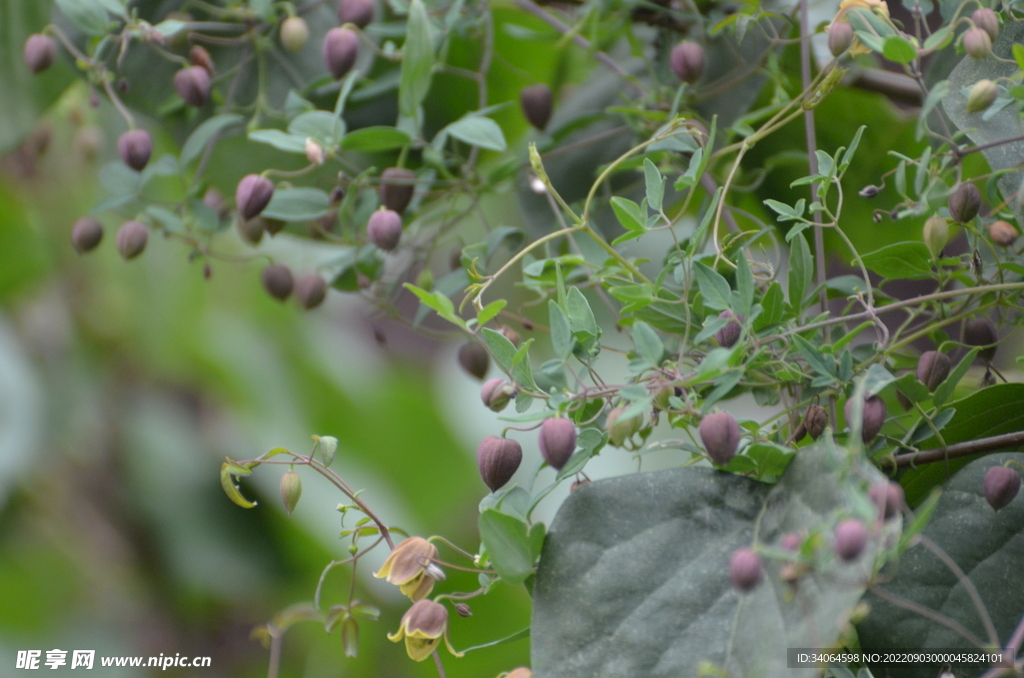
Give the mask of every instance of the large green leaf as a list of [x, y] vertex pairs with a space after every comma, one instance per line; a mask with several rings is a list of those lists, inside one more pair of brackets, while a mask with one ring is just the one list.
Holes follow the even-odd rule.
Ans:
[[[943, 440], [947, 445], [1024, 430], [1024, 383], [1006, 383], [996, 385], [976, 392], [948, 405], [956, 410], [956, 414], [942, 431]], [[924, 499], [932, 488], [942, 483], [975, 458], [968, 457], [949, 460], [948, 465], [944, 463], [934, 463], [907, 470], [899, 480], [905, 489], [907, 501], [914, 506]], [[919, 449], [926, 450], [940, 447], [939, 441], [933, 437], [917, 445]]]
[[[988, 469], [1009, 459], [1024, 463], [1024, 453], [1002, 453], [976, 460], [960, 470], [945, 488], [924, 535], [940, 547], [973, 583], [993, 623], [1001, 645], [1006, 643], [1024, 611], [1024, 587], [1018, 582], [1024, 556], [1024, 497], [1020, 496], [997, 513], [985, 501], [982, 488], [983, 478]], [[888, 593], [928, 608], [956, 621], [984, 642], [989, 641], [981, 619], [962, 581], [931, 551], [918, 544], [905, 552], [893, 579], [880, 587]], [[866, 598], [872, 613], [857, 627], [862, 647], [866, 652], [883, 648], [917, 650], [940, 648], [976, 649], [951, 629], [870, 593]], [[932, 678], [940, 672], [942, 666], [918, 662], [889, 667], [890, 671], [873, 667], [874, 675], [898, 675], [904, 678]], [[979, 675], [985, 668], [975, 666], [967, 674], [955, 669], [956, 675]]]
[[828, 646], [838, 635], [842, 618], [862, 596], [857, 566], [839, 566], [827, 560], [800, 582], [800, 594], [796, 599], [779, 579], [780, 562], [766, 560], [766, 578], [758, 588], [742, 597], [730, 585], [728, 570], [732, 552], [755, 542], [774, 546], [786, 532], [828, 528], [837, 511], [854, 512], [851, 502], [859, 497], [858, 507], [869, 506], [857, 489], [866, 477], [876, 482], [879, 474], [869, 467], [842, 474], [843, 461], [835, 450], [821, 444], [800, 450], [775, 488], [737, 475], [694, 467], [620, 477], [588, 484], [570, 495], [554, 520], [542, 554], [534, 592], [532, 663], [536, 678], [676, 678], [697, 675], [699, 662], [710, 661], [736, 676], [787, 676], [786, 648]]
[[[1020, 166], [1020, 159], [1024, 154], [1024, 141], [1018, 139], [1009, 143], [993, 143], [1020, 137], [1020, 128], [1015, 106], [1008, 106], [986, 120], [985, 112], [968, 113], [966, 109], [966, 97], [961, 92], [981, 79], [997, 80], [1013, 76], [1018, 70], [1012, 59], [1011, 49], [1014, 44], [1024, 42], [1024, 24], [1008, 22], [993, 44], [993, 53], [1011, 62], [1001, 62], [993, 59], [977, 60], [966, 55], [949, 76], [949, 93], [942, 100], [942, 106], [952, 122], [976, 144], [994, 144], [982, 152], [993, 170], [1003, 170]], [[1014, 195], [1024, 181], [1024, 171], [1018, 170], [1003, 175], [999, 180], [998, 185], [1004, 197]], [[1011, 205], [1019, 221], [1024, 221], [1024, 201], [1017, 197]]]
[[418, 109], [429, 91], [434, 59], [432, 29], [422, 0], [411, 0], [406, 38], [402, 53], [401, 78], [399, 88], [399, 109], [402, 116], [411, 119], [418, 119]]

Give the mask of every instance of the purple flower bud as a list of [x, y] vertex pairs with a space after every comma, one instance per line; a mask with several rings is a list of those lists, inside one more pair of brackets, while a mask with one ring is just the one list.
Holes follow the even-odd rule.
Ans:
[[80, 254], [90, 251], [99, 245], [103, 235], [103, 228], [101, 223], [93, 217], [83, 217], [76, 221], [71, 232], [71, 239], [74, 249]]
[[337, 15], [341, 24], [352, 23], [361, 29], [366, 27], [374, 19], [374, 5], [373, 0], [342, 0], [339, 4], [337, 10]]
[[783, 550], [792, 551], [797, 551], [801, 546], [803, 540], [799, 534], [793, 533], [788, 533], [781, 539], [780, 546]]
[[[887, 417], [887, 409], [883, 400], [878, 395], [873, 395], [863, 401], [862, 414], [861, 436], [864, 443], [868, 443], [877, 436], [884, 424]], [[854, 400], [850, 397], [844, 407], [844, 412], [848, 425], [852, 426]]]
[[478, 343], [471, 341], [463, 345], [458, 352], [458, 361], [461, 367], [469, 374], [482, 381], [488, 370], [490, 357], [485, 348]]
[[725, 411], [721, 411], [716, 413], [705, 416], [700, 423], [699, 430], [700, 437], [711, 460], [717, 465], [726, 466], [735, 455], [740, 439], [740, 428], [733, 415]]
[[810, 405], [806, 411], [803, 423], [806, 432], [810, 435], [813, 440], [817, 440], [821, 435], [828, 424], [828, 414], [824, 407], [817, 405]]
[[402, 233], [402, 218], [397, 212], [387, 209], [374, 211], [367, 224], [367, 235], [370, 241], [381, 250], [387, 252], [393, 251], [399, 244]]
[[854, 32], [850, 23], [846, 21], [835, 21], [827, 28], [828, 36], [827, 40], [829, 49], [833, 56], [838, 57], [843, 53], [852, 45], [854, 38]]
[[994, 324], [987, 318], [978, 318], [965, 323], [963, 337], [964, 343], [970, 346], [979, 346], [986, 347], [979, 352], [978, 357], [987, 362], [991, 362], [995, 355], [997, 347], [995, 345], [998, 340], [998, 335]]
[[515, 388], [509, 383], [503, 379], [499, 378], [493, 378], [485, 382], [481, 390], [481, 399], [486, 406], [493, 411], [498, 412], [504, 409], [510, 400], [516, 393]]
[[965, 32], [963, 39], [963, 45], [966, 52], [974, 59], [983, 60], [991, 54], [992, 44], [989, 34], [983, 28], [974, 28]]
[[726, 348], [730, 348], [736, 344], [742, 332], [742, 327], [741, 323], [745, 320], [744, 316], [738, 316], [730, 310], [724, 310], [719, 314], [719, 318], [732, 319], [721, 329], [715, 333], [714, 338], [719, 345]]
[[998, 511], [1010, 503], [1016, 497], [1021, 485], [1021, 476], [1017, 471], [1006, 466], [994, 466], [987, 471], [983, 481], [983, 488], [986, 500], [994, 510]]
[[268, 294], [278, 300], [283, 301], [289, 297], [293, 289], [294, 283], [290, 269], [286, 266], [282, 264], [270, 264], [265, 267], [261, 274], [261, 281]]
[[516, 441], [511, 439], [489, 436], [480, 443], [477, 452], [478, 467], [482, 478], [492, 492], [496, 491], [506, 484], [516, 472], [522, 460], [522, 450], [520, 444]]
[[701, 79], [705, 67], [705, 60], [704, 49], [700, 44], [690, 41], [684, 41], [674, 47], [670, 55], [671, 67], [679, 79], [692, 85]]
[[327, 32], [323, 44], [323, 59], [328, 70], [336, 80], [340, 80], [351, 70], [355, 63], [358, 55], [358, 37], [352, 30], [343, 28], [333, 28]]
[[998, 17], [991, 9], [985, 8], [979, 8], [972, 13], [971, 19], [976, 27], [984, 30], [989, 36], [992, 41], [995, 41], [998, 36], [1000, 30]]
[[30, 71], [34, 74], [41, 72], [49, 68], [55, 60], [57, 55], [57, 45], [50, 37], [40, 34], [32, 34], [27, 40], [24, 46], [23, 55], [24, 60]]
[[548, 84], [540, 83], [522, 88], [520, 95], [520, 101], [523, 112], [529, 123], [537, 129], [543, 131], [549, 121], [552, 111], [552, 92]]
[[151, 155], [153, 146], [151, 136], [147, 131], [140, 129], [134, 129], [121, 134], [117, 144], [119, 154], [126, 165], [137, 171], [142, 171], [147, 165]]
[[548, 418], [541, 424], [539, 436], [539, 447], [545, 461], [553, 468], [559, 471], [563, 468], [575, 450], [577, 437], [577, 431], [572, 422], [563, 418]]
[[148, 230], [146, 226], [139, 221], [131, 220], [123, 223], [116, 235], [116, 246], [122, 257], [126, 260], [132, 259], [142, 253], [146, 246], [148, 239]]
[[416, 176], [413, 171], [405, 168], [392, 167], [386, 169], [382, 172], [379, 193], [381, 202], [387, 209], [392, 210], [400, 214], [404, 212], [411, 201], [414, 192]]
[[977, 186], [972, 183], [966, 182], [960, 184], [947, 201], [950, 215], [958, 224], [964, 224], [970, 221], [978, 214], [981, 204], [981, 194]]
[[327, 291], [327, 285], [324, 279], [320, 275], [314, 274], [308, 274], [299, 278], [295, 284], [295, 292], [296, 298], [300, 306], [307, 310], [315, 308], [321, 304], [325, 299]]
[[174, 77], [174, 87], [186, 104], [198, 108], [203, 107], [209, 99], [211, 90], [211, 83], [210, 76], [207, 70], [199, 65], [179, 70]]
[[887, 520], [898, 514], [902, 506], [904, 499], [904, 491], [899, 483], [891, 481], [874, 485], [869, 489], [868, 494], [872, 501], [876, 504], [883, 519]]
[[929, 391], [934, 391], [948, 376], [952, 366], [950, 358], [945, 354], [935, 351], [928, 351], [921, 355], [916, 372], [917, 379], [927, 387]]
[[235, 196], [236, 206], [242, 219], [251, 219], [259, 215], [269, 203], [274, 193], [274, 185], [269, 179], [257, 174], [249, 174], [242, 178], [237, 187]]
[[974, 84], [968, 92], [966, 108], [967, 112], [971, 113], [983, 111], [991, 105], [998, 96], [999, 92], [997, 85], [992, 81], [988, 79], [981, 79]]
[[733, 553], [730, 562], [730, 579], [733, 586], [742, 592], [748, 592], [756, 588], [762, 578], [762, 563], [760, 558], [755, 552], [748, 548], [740, 548]]
[[852, 561], [858, 558], [863, 551], [867, 540], [867, 533], [862, 521], [855, 519], [845, 519], [836, 526], [834, 534], [834, 544], [835, 552], [845, 561]]

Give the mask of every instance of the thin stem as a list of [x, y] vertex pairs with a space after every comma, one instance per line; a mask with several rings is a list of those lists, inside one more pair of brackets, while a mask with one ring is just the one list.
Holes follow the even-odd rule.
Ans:
[[981, 649], [986, 648], [986, 644], [960, 624], [949, 617], [917, 603], [892, 594], [879, 586], [873, 584], [867, 588], [875, 594], [896, 606], [919, 614], [950, 629], [961, 636], [973, 645]]
[[281, 649], [283, 637], [283, 632], [275, 627], [271, 626], [269, 630], [271, 637], [270, 654], [268, 672], [268, 678], [277, 678], [279, 673], [281, 661]]
[[[800, 31], [801, 35], [800, 48], [802, 88], [805, 92], [809, 90], [811, 79], [810, 54], [810, 36], [808, 0], [800, 0]], [[822, 226], [816, 224], [813, 228], [817, 278], [819, 289], [819, 304], [822, 312], [827, 312], [827, 300], [825, 258]], [[818, 171], [814, 107], [804, 109], [806, 142], [810, 175], [816, 175]], [[820, 210], [815, 210], [812, 214], [814, 222], [820, 222], [821, 214]], [[810, 186], [812, 204], [815, 200], [816, 186], [813, 182]]]
[[1011, 433], [988, 437], [954, 444], [943, 447], [894, 456], [887, 464], [898, 469], [911, 467], [921, 464], [932, 463], [1002, 449], [1016, 447], [1024, 443], [1024, 430]]
[[971, 599], [980, 617], [988, 635], [991, 646], [995, 648], [999, 648], [999, 641], [998, 634], [983, 602], [975, 586], [958, 565], [942, 548], [924, 534], [920, 534], [918, 538], [921, 544], [939, 558], [957, 577]]
[[447, 678], [445, 671], [441, 662], [440, 656], [437, 650], [435, 649], [432, 654], [435, 662], [435, 665], [438, 671], [440, 678]]

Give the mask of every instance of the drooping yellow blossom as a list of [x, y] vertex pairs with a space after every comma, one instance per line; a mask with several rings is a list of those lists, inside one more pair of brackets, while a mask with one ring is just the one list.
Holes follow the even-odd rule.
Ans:
[[385, 578], [388, 582], [399, 586], [400, 590], [414, 601], [419, 601], [429, 595], [437, 578], [444, 578], [435, 576], [441, 570], [432, 564], [438, 557], [437, 548], [425, 539], [420, 537], [410, 537], [402, 542], [391, 552], [378, 572], [373, 575], [378, 578]]
[[422, 661], [428, 657], [439, 644], [443, 636], [448, 649], [453, 655], [461, 657], [463, 653], [455, 652], [449, 641], [447, 631], [448, 613], [444, 605], [425, 599], [415, 602], [403, 615], [398, 632], [388, 635], [389, 640], [396, 642], [404, 638], [407, 653], [414, 661]]

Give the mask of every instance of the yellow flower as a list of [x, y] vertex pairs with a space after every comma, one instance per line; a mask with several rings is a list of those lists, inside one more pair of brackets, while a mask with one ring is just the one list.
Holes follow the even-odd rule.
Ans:
[[401, 592], [414, 601], [419, 601], [426, 597], [432, 590], [435, 580], [443, 578], [443, 572], [431, 562], [438, 558], [437, 548], [425, 539], [420, 537], [410, 537], [402, 542], [391, 552], [378, 572], [373, 575], [378, 578], [385, 578], [388, 582], [399, 586]]
[[397, 642], [404, 638], [407, 653], [414, 661], [422, 661], [428, 657], [439, 644], [443, 637], [450, 653], [460, 658], [463, 653], [455, 652], [449, 641], [447, 631], [448, 613], [444, 605], [425, 599], [415, 602], [403, 616], [399, 630], [393, 634], [387, 634], [390, 641]]

